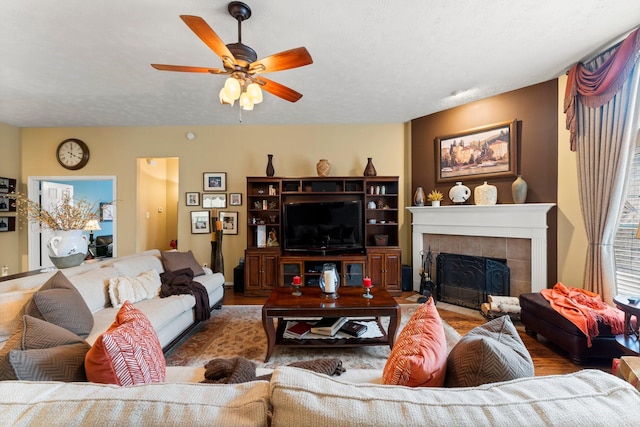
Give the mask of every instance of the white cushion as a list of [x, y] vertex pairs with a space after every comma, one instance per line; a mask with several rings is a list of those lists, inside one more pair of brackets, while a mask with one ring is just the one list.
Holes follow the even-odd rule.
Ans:
[[109, 281], [109, 294], [112, 306], [119, 307], [126, 301], [133, 303], [158, 296], [161, 284], [160, 276], [156, 270], [151, 269], [135, 277], [124, 276], [112, 277]]
[[114, 262], [113, 266], [118, 270], [119, 274], [112, 276], [127, 276], [134, 277], [144, 272], [152, 269], [160, 273], [164, 271], [162, 263], [159, 257], [154, 255], [139, 255], [137, 256], [132, 256], [123, 258]]
[[84, 273], [68, 277], [69, 281], [76, 287], [82, 296], [90, 310], [93, 313], [111, 305], [108, 292], [109, 279], [119, 274], [114, 267], [105, 267], [95, 269]]
[[369, 384], [356, 384], [342, 381], [340, 377], [332, 377], [292, 367], [278, 367], [274, 372], [271, 383], [271, 402], [274, 408], [271, 427], [310, 425], [339, 427], [368, 426], [433, 426], [456, 425], [475, 426], [502, 425], [506, 426], [631, 425], [640, 420], [640, 394], [630, 385], [614, 376], [598, 370], [584, 370], [571, 374], [517, 379], [506, 382], [487, 384], [473, 388], [451, 388], [430, 387], [418, 388]]
[[4, 381], [0, 383], [0, 411], [3, 425], [49, 425], [53, 422], [57, 425], [78, 425], [87, 426], [111, 424], [141, 425], [222, 426], [268, 426], [269, 402], [269, 382], [261, 381], [232, 385], [202, 384], [152, 384], [124, 387], [87, 383]]
[[31, 299], [38, 288], [33, 288], [33, 289], [14, 291], [10, 292], [0, 293], [0, 342], [6, 341], [13, 332], [21, 325], [22, 315], [24, 312], [24, 306]]

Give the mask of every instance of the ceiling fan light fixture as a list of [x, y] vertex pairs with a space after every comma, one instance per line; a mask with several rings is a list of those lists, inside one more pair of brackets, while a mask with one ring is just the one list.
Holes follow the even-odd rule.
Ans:
[[224, 87], [225, 92], [228, 98], [235, 100], [239, 99], [241, 92], [241, 86], [239, 80], [234, 77], [230, 77], [226, 79]]
[[240, 102], [239, 100], [240, 105], [243, 110], [249, 111], [253, 110], [254, 104], [249, 95], [245, 92], [240, 96]]
[[223, 105], [229, 105], [233, 106], [235, 101], [235, 100], [228, 96], [228, 95], [224, 87], [220, 89], [219, 95], [220, 103]]
[[250, 83], [247, 87], [246, 91], [251, 100], [252, 100], [253, 104], [258, 104], [262, 102], [263, 100], [263, 96], [262, 91], [260, 87], [257, 83]]

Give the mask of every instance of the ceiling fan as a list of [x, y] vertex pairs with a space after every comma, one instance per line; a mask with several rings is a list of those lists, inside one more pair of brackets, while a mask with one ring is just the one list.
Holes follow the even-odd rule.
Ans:
[[241, 32], [241, 24], [251, 16], [251, 9], [244, 3], [237, 1], [228, 3], [228, 12], [238, 21], [238, 43], [225, 44], [210, 26], [201, 17], [188, 15], [179, 16], [191, 30], [217, 55], [222, 59], [224, 69], [176, 65], [150, 64], [156, 69], [166, 71], [188, 72], [230, 75], [220, 93], [220, 101], [224, 104], [233, 104], [236, 99], [240, 99], [240, 104], [243, 109], [251, 110], [254, 104], [262, 101], [262, 95], [260, 88], [287, 101], [294, 102], [298, 101], [303, 95], [294, 90], [271, 80], [265, 78], [260, 74], [291, 69], [312, 64], [313, 60], [305, 47], [299, 47], [274, 54], [258, 60], [256, 52], [250, 47], [242, 43]]

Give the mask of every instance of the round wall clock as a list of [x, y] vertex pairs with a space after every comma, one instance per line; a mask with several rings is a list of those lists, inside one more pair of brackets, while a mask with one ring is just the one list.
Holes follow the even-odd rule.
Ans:
[[87, 145], [82, 140], [71, 138], [63, 141], [57, 146], [56, 156], [60, 165], [69, 170], [78, 170], [85, 166], [88, 162], [90, 153]]

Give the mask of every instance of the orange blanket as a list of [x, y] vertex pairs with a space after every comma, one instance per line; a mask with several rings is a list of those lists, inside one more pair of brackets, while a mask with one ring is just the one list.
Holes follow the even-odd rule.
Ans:
[[556, 311], [576, 325], [587, 337], [587, 344], [589, 348], [592, 345], [591, 340], [599, 334], [598, 325], [599, 321], [606, 325], [610, 326], [613, 334], [620, 334], [624, 332], [624, 313], [620, 310], [604, 303], [598, 294], [582, 289], [568, 287], [559, 282], [551, 289], [545, 289], [541, 291], [542, 296], [549, 301], [551, 305]]

